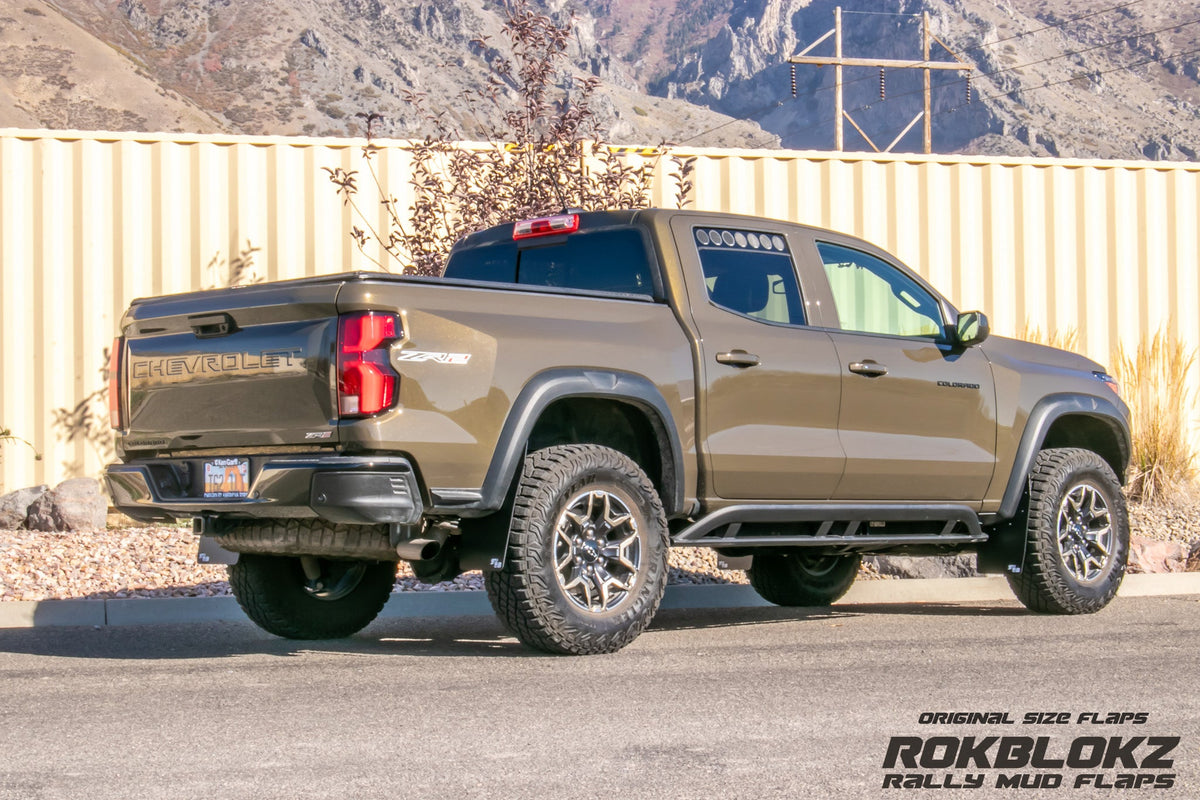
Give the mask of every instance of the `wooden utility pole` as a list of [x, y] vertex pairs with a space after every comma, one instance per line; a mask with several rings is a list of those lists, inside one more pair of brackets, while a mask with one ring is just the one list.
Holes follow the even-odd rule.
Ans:
[[842, 10], [839, 5], [835, 10], [835, 59], [835, 117], [836, 121], [835, 134], [835, 150], [839, 152], [844, 151], [843, 120], [844, 111], [843, 96], [843, 55], [841, 22], [842, 18]]
[[[923, 70], [923, 97], [924, 101], [923, 116], [924, 138], [924, 153], [928, 154], [932, 152], [931, 74], [930, 69], [926, 66]], [[929, 13], [924, 11], [922, 21], [923, 59], [928, 64], [930, 55]]]
[[[798, 54], [787, 59], [791, 64], [830, 65], [835, 66], [835, 131], [835, 150], [844, 151], [844, 121], [848, 121], [876, 152], [889, 152], [911, 129], [917, 121], [924, 119], [924, 153], [932, 153], [931, 70], [971, 71], [972, 67], [957, 56], [951, 48], [930, 32], [930, 20], [928, 12], [922, 13], [922, 33], [923, 51], [921, 60], [867, 58], [845, 57], [843, 51], [842, 22], [842, 10], [840, 6], [835, 8], [834, 28], [823, 35]], [[881, 150], [844, 108], [844, 91], [843, 68], [848, 66], [887, 69], [919, 69], [923, 70], [924, 108], [885, 149]], [[809, 56], [808, 53], [832, 35], [834, 39], [834, 57]], [[936, 42], [949, 54], [953, 61], [931, 61], [931, 45]]]

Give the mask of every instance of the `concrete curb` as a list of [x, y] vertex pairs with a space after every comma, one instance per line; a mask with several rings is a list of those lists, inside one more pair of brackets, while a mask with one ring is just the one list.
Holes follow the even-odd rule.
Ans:
[[[0, 602], [0, 629], [60, 626], [115, 626], [247, 620], [233, 596], [208, 598], [134, 598], [103, 600], [57, 600]], [[1004, 577], [993, 577], [876, 581], [858, 581], [838, 605], [855, 605], [933, 603], [970, 603], [1008, 601], [1014, 599]], [[381, 613], [380, 618], [477, 616], [493, 614], [483, 591], [442, 592], [426, 591], [394, 593]], [[661, 607], [665, 609], [701, 609], [769, 607], [748, 585], [708, 585], [669, 585]], [[1200, 595], [1200, 572], [1126, 576], [1119, 593], [1120, 597]]]

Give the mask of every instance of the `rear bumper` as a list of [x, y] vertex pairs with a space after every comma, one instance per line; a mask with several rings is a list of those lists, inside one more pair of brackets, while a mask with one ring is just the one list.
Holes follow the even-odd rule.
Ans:
[[205, 516], [233, 518], [320, 518], [338, 524], [417, 523], [425, 511], [414, 469], [407, 459], [399, 457], [320, 456], [250, 457], [250, 485], [246, 498], [205, 498], [202, 490], [203, 458], [148, 459], [109, 466], [105, 474], [115, 508], [134, 518], [146, 521]]

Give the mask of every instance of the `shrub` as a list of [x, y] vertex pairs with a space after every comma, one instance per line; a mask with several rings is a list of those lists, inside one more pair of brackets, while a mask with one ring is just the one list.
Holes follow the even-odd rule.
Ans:
[[1195, 472], [1195, 454], [1188, 435], [1193, 391], [1189, 386], [1189, 375], [1196, 363], [1196, 352], [1161, 330], [1151, 339], [1141, 341], [1131, 355], [1118, 345], [1113, 358], [1113, 370], [1122, 387], [1122, 395], [1131, 410], [1132, 454], [1127, 485], [1130, 498], [1148, 503], [1158, 502], [1183, 488], [1193, 479]]
[[42, 457], [33, 444], [27, 440], [15, 434], [8, 428], [0, 426], [0, 445], [8, 443], [19, 443], [28, 447], [33, 451], [35, 460], [41, 461]]
[[[1118, 345], [1110, 359], [1111, 369], [1121, 386], [1122, 396], [1131, 411], [1132, 452], [1126, 488], [1131, 500], [1147, 503], [1160, 503], [1186, 489], [1195, 477], [1196, 455], [1190, 440], [1190, 412], [1193, 395], [1188, 375], [1196, 364], [1196, 352], [1161, 330], [1148, 340], [1142, 340], [1131, 355]], [[1072, 351], [1078, 351], [1078, 331], [1073, 327], [1051, 333], [1046, 332], [1026, 321], [1017, 338]]]

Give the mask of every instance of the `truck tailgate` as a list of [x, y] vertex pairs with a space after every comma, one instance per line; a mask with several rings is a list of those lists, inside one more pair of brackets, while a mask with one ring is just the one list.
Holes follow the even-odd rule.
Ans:
[[345, 279], [317, 278], [258, 287], [253, 286], [138, 301], [130, 308], [124, 326], [125, 450], [169, 450], [330, 444], [337, 441], [336, 389], [331, 375], [337, 331], [337, 295]]

